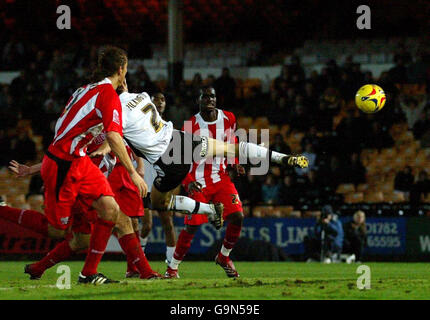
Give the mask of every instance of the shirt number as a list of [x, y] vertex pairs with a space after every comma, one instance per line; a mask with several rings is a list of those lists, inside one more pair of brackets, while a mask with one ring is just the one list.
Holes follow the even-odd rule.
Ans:
[[141, 109], [142, 112], [146, 114], [149, 112], [151, 112], [151, 124], [155, 132], [156, 133], [157, 133], [162, 129], [164, 125], [162, 121], [157, 121], [157, 111], [154, 105], [150, 103]]

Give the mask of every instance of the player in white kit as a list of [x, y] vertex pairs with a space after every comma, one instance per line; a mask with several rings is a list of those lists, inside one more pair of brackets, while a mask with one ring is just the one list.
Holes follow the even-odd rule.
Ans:
[[[157, 174], [153, 166], [147, 160], [143, 160], [145, 171], [144, 179], [148, 187], [148, 195], [144, 199], [145, 214], [142, 220], [141, 237], [142, 248], [145, 250], [148, 240], [149, 234], [152, 229], [152, 220], [153, 214], [158, 213], [151, 209], [150, 195], [153, 183], [157, 175]], [[165, 211], [159, 211], [158, 215], [165, 234], [166, 250], [166, 264], [171, 262], [176, 246], [176, 235], [173, 220], [173, 212]], [[160, 92], [156, 92], [151, 98], [159, 113], [162, 118], [166, 108], [166, 100], [164, 94]], [[173, 193], [178, 194], [180, 189], [178, 186], [177, 191]]]
[[289, 166], [305, 168], [309, 165], [306, 157], [282, 154], [252, 143], [244, 142], [233, 144], [215, 140], [208, 137], [201, 137], [173, 129], [173, 124], [162, 119], [147, 93], [136, 94], [128, 93], [126, 83], [122, 86], [123, 92], [119, 92], [123, 112], [124, 138], [137, 156], [144, 158], [153, 165], [157, 173], [151, 192], [151, 201], [153, 209], [164, 211], [178, 211], [187, 214], [206, 214], [210, 222], [219, 230], [222, 226], [223, 205], [219, 203], [215, 204], [208, 204], [199, 202], [187, 197], [173, 195], [173, 191], [179, 186], [190, 170], [192, 163], [207, 157], [225, 156], [228, 160], [237, 157], [241, 159], [251, 159], [263, 161], [268, 160], [273, 163]]

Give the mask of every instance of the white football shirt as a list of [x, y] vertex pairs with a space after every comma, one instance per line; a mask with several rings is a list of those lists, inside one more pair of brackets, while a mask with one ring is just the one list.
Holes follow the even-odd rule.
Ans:
[[173, 124], [162, 119], [147, 93], [136, 94], [124, 92], [120, 96], [123, 114], [123, 133], [125, 138], [137, 149], [143, 154], [150, 164], [155, 163], [163, 154], [167, 149], [172, 137], [173, 128]]

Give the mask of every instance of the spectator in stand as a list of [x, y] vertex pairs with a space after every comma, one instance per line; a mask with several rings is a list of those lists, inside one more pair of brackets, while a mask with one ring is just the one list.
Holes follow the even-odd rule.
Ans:
[[291, 129], [296, 131], [299, 132], [306, 132], [309, 128], [311, 125], [312, 121], [311, 117], [302, 104], [296, 104], [293, 110], [290, 123], [291, 127]]
[[409, 166], [405, 166], [402, 171], [399, 171], [394, 179], [394, 191], [397, 191], [404, 192], [407, 198], [408, 198], [414, 184], [414, 176], [412, 173], [412, 168]]
[[410, 194], [410, 202], [413, 206], [417, 206], [421, 203], [423, 198], [427, 197], [427, 196], [430, 191], [430, 181], [428, 177], [428, 175], [426, 171], [423, 170], [419, 173], [417, 182], [413, 185]]
[[408, 125], [409, 129], [411, 130], [413, 129], [415, 125], [421, 117], [424, 109], [427, 104], [427, 98], [426, 96], [422, 96], [419, 102], [416, 99], [412, 98], [407, 99], [403, 94], [399, 96], [399, 102], [402, 109], [405, 115]]
[[203, 85], [203, 81], [202, 77], [200, 73], [196, 73], [194, 76], [190, 85], [190, 89], [193, 99], [197, 97], [201, 88]]
[[355, 153], [352, 153], [345, 166], [345, 173], [347, 173], [344, 177], [342, 183], [351, 183], [355, 185], [361, 184], [366, 182], [366, 169], [361, 162], [360, 158], [358, 154], [359, 153], [353, 152]]
[[275, 135], [274, 141], [271, 146], [270, 149], [277, 152], [287, 154], [291, 154], [291, 149], [288, 145], [284, 140], [282, 135], [278, 133], [278, 134]]
[[174, 127], [179, 130], [183, 127], [184, 123], [184, 121], [186, 121], [191, 118], [191, 113], [189, 108], [186, 105], [183, 100], [182, 96], [178, 95], [177, 94], [174, 98], [174, 103], [173, 105], [169, 105], [169, 107], [166, 113], [166, 118], [173, 123]]
[[405, 65], [405, 61], [403, 57], [399, 56], [395, 58], [395, 66], [388, 71], [389, 76], [390, 80], [396, 84], [400, 84], [407, 83], [407, 69]]
[[423, 113], [419, 120], [416, 122], [413, 128], [413, 131], [415, 139], [420, 140], [425, 135], [429, 135], [430, 131], [430, 108], [426, 108]]
[[249, 170], [247, 176], [241, 176], [235, 179], [235, 183], [240, 197], [242, 201], [242, 203], [247, 204], [254, 206], [261, 202], [261, 183], [259, 177], [250, 174]]
[[305, 80], [305, 73], [301, 63], [300, 59], [297, 55], [293, 55], [291, 58], [291, 63], [288, 67], [289, 71], [289, 74], [293, 77], [297, 77], [297, 81], [301, 81], [300, 82]]
[[309, 112], [313, 112], [317, 109], [319, 101], [318, 93], [317, 92], [313, 83], [309, 81], [307, 81], [304, 86], [303, 104], [307, 109]]
[[281, 69], [281, 72], [279, 76], [275, 78], [274, 83], [273, 81], [273, 86], [272, 90], [276, 92], [276, 91], [280, 91], [284, 89], [281, 88], [281, 83], [284, 82], [286, 83], [286, 87], [290, 86], [289, 85], [290, 80], [289, 67], [288, 65], [283, 65]]
[[305, 148], [304, 152], [302, 154], [307, 157], [308, 161], [309, 159], [309, 164], [308, 168], [303, 169], [297, 168], [295, 168], [296, 174], [300, 176], [302, 176], [308, 174], [310, 171], [315, 169], [316, 160], [317, 156], [315, 152], [314, 153], [313, 145], [309, 143], [309, 144], [306, 145]]
[[10, 158], [14, 159], [20, 163], [25, 163], [28, 161], [34, 161], [37, 155], [36, 150], [36, 146], [34, 142], [30, 137], [31, 133], [31, 128], [25, 127], [20, 127], [18, 126], [17, 130], [17, 134], [15, 138], [11, 142], [11, 151]]
[[265, 181], [261, 188], [262, 199], [265, 204], [269, 204], [273, 205], [278, 203], [280, 199], [280, 195], [281, 185], [275, 181], [274, 177], [271, 174], [267, 175], [267, 176]]
[[367, 243], [367, 237], [366, 220], [365, 222], [366, 217], [364, 211], [358, 211], [354, 213], [352, 221], [346, 222], [343, 226], [345, 236], [343, 246], [343, 252], [348, 254], [355, 255], [355, 261], [360, 262], [362, 259], [362, 253]]
[[230, 76], [230, 72], [228, 68], [223, 68], [222, 74], [215, 82], [215, 88], [218, 96], [217, 97], [220, 105], [225, 109], [234, 108], [236, 100], [236, 83], [234, 79]]
[[137, 70], [135, 75], [137, 88], [136, 89], [138, 90], [133, 92], [146, 92], [151, 96], [160, 90], [157, 87], [151, 80], [148, 73], [147, 72], [143, 66], [139, 66]]
[[289, 175], [284, 178], [283, 183], [281, 189], [281, 200], [283, 205], [289, 205], [294, 206], [298, 203], [298, 199], [297, 188], [296, 188], [293, 176]]

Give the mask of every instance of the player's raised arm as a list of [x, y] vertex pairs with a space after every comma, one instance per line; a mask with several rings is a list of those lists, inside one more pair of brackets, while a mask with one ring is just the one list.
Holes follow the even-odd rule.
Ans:
[[43, 163], [39, 163], [37, 164], [32, 166], [28, 166], [21, 164], [14, 160], [12, 160], [9, 164], [8, 168], [11, 172], [15, 174], [16, 177], [23, 177], [35, 174], [40, 172], [42, 164]]

